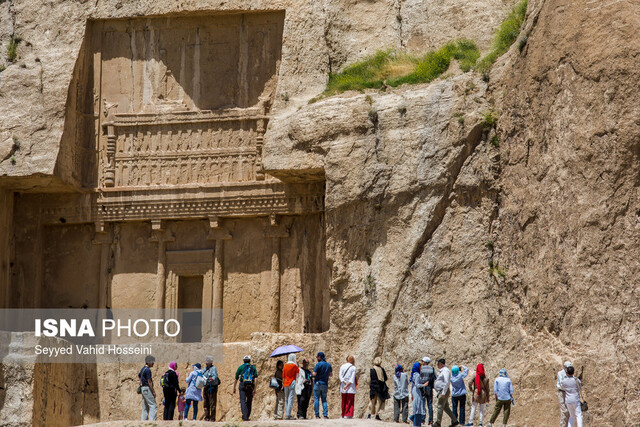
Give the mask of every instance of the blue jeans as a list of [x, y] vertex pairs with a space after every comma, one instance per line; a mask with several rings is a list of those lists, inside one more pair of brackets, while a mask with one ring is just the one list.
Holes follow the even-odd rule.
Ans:
[[184, 419], [186, 420], [188, 419], [188, 415], [192, 402], [193, 404], [193, 420], [196, 420], [198, 409], [198, 402], [200, 401], [190, 399], [186, 399], [186, 401], [184, 413]]
[[426, 398], [426, 404], [428, 411], [429, 416], [428, 421], [430, 423], [434, 422], [433, 421], [433, 411], [432, 396], [430, 396]]
[[414, 414], [413, 417], [413, 426], [415, 426], [419, 427], [423, 424], [424, 418], [425, 416], [421, 414]]
[[458, 421], [461, 425], [465, 425], [465, 415], [466, 395], [462, 394], [464, 395], [458, 396], [452, 396], [452, 412], [458, 417]]
[[323, 415], [324, 417], [328, 417], [327, 396], [328, 389], [328, 385], [320, 383], [315, 383], [313, 388], [314, 400], [314, 410], [316, 417], [319, 417], [319, 409], [320, 399], [322, 399]]

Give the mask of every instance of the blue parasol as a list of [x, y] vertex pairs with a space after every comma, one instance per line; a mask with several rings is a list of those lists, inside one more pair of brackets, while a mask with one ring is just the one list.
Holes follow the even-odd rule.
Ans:
[[304, 350], [299, 347], [294, 345], [284, 345], [286, 346], [281, 346], [275, 349], [271, 355], [269, 356], [272, 357], [276, 357], [284, 355], [287, 355], [291, 353], [296, 353], [301, 352]]

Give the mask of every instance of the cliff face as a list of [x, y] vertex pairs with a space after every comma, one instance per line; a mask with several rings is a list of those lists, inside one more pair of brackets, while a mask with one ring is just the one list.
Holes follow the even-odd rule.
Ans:
[[[638, 365], [638, 296], [637, 283], [638, 175], [636, 170], [640, 133], [640, 110], [634, 105], [640, 73], [638, 5], [623, 1], [606, 4], [532, 1], [520, 40], [496, 63], [487, 92], [475, 95], [480, 104], [459, 106], [466, 115], [477, 116], [487, 101], [499, 116], [499, 150], [487, 143], [489, 136], [466, 134], [465, 144], [459, 136], [447, 140], [448, 156], [439, 157], [438, 138], [422, 131], [422, 122], [450, 132], [458, 126], [456, 119], [439, 125], [439, 118], [452, 118], [457, 110], [447, 105], [446, 83], [431, 84], [429, 90], [440, 94], [431, 103], [440, 114], [406, 122], [399, 116], [389, 130], [390, 109], [379, 110], [393, 95], [374, 96], [370, 111], [377, 111], [378, 124], [365, 127], [363, 95], [319, 103], [288, 119], [289, 126], [273, 123], [264, 163], [278, 170], [275, 159], [291, 147], [293, 163], [281, 163], [283, 176], [300, 177], [301, 169], [326, 171], [328, 252], [333, 265], [331, 331], [338, 335], [340, 354], [357, 347], [356, 358], [366, 361], [381, 353], [391, 369], [394, 361], [414, 360], [419, 353], [445, 357], [454, 363], [484, 363], [492, 373], [505, 366], [513, 377], [519, 406], [514, 410], [518, 425], [552, 425], [558, 416], [553, 377], [567, 358], [582, 372], [591, 409], [585, 417], [596, 425], [626, 425], [638, 423], [638, 386], [632, 374]], [[419, 88], [411, 88], [401, 97], [429, 99]], [[601, 378], [611, 374], [615, 393]]]
[[[502, 112], [500, 121], [502, 170], [500, 181], [502, 189], [497, 244], [499, 261], [507, 273], [508, 294], [504, 297], [518, 309], [522, 327], [528, 337], [547, 343], [547, 349], [540, 353], [549, 357], [574, 359], [576, 366], [585, 366], [585, 382], [592, 402], [599, 402], [591, 410], [596, 425], [633, 425], [640, 423], [638, 402], [639, 384], [632, 378], [640, 363], [638, 265], [639, 192], [638, 157], [640, 153], [640, 112], [636, 101], [640, 88], [640, 39], [636, 36], [640, 26], [640, 5], [636, 2], [573, 2], [547, 1], [531, 9], [530, 36], [521, 54], [514, 52], [508, 65], [495, 74], [501, 76], [492, 88]], [[612, 374], [609, 385], [600, 380], [605, 372]]]
[[[384, 93], [371, 93], [332, 98], [315, 103], [290, 116], [273, 121], [266, 142], [264, 165], [278, 176], [299, 178], [302, 172], [294, 166], [313, 171], [323, 167], [326, 178], [327, 255], [332, 266], [330, 343], [333, 356], [353, 353], [361, 363], [364, 382], [368, 380], [367, 366], [376, 355], [381, 355], [389, 373], [397, 362], [408, 366], [421, 356], [446, 357], [453, 363], [469, 365], [483, 361], [492, 371], [511, 360], [503, 350], [506, 342], [511, 347], [522, 335], [520, 328], [511, 328], [515, 312], [504, 304], [504, 285], [490, 275], [489, 262], [492, 256], [493, 222], [497, 213], [499, 150], [489, 142], [492, 131], [484, 127], [483, 116], [491, 109], [486, 100], [486, 84], [477, 76], [463, 75], [426, 86], [411, 87]], [[366, 411], [367, 393], [360, 393], [357, 406], [361, 415]], [[293, 163], [280, 162], [288, 150], [292, 150]]]
[[[640, 152], [640, 110], [637, 106], [640, 76], [640, 7], [635, 1], [592, 2], [531, 1], [521, 39], [496, 63], [488, 84], [474, 74], [445, 78], [428, 85], [407, 86], [385, 92], [348, 93], [307, 105], [307, 100], [323, 90], [328, 73], [380, 48], [404, 46], [424, 50], [456, 37], [470, 37], [486, 49], [491, 35], [513, 1], [399, 1], [251, 2], [239, 0], [228, 2], [49, 3], [46, 7], [32, 2], [1, 3], [3, 50], [12, 33], [20, 36], [17, 61], [0, 74], [0, 184], [12, 191], [73, 188], [77, 184], [60, 145], [73, 88], [69, 85], [82, 44], [86, 20], [165, 14], [244, 10], [286, 10], [286, 14], [277, 89], [262, 158], [266, 171], [287, 182], [326, 181], [325, 216], [328, 261], [331, 268], [329, 331], [321, 334], [254, 334], [249, 342], [227, 345], [220, 410], [229, 420], [239, 413], [231, 387], [231, 373], [242, 354], [252, 353], [265, 377], [275, 366], [267, 357], [272, 347], [292, 341], [307, 349], [306, 357], [319, 350], [326, 351], [336, 370], [345, 356], [354, 352], [362, 379], [360, 390], [367, 390], [368, 367], [374, 356], [381, 355], [388, 373], [397, 362], [407, 366], [423, 355], [473, 367], [482, 361], [492, 377], [504, 366], [513, 380], [518, 404], [511, 413], [516, 425], [554, 425], [558, 416], [554, 377], [564, 360], [570, 359], [583, 373], [592, 425], [607, 426], [640, 424], [639, 387], [635, 373], [640, 366], [638, 260], [640, 248], [635, 234], [640, 227], [638, 159]], [[134, 395], [135, 367], [120, 367], [118, 385], [110, 385], [106, 367], [92, 396], [99, 408], [94, 419], [136, 418], [138, 411], [126, 405]], [[257, 400], [255, 413], [268, 418], [274, 397], [265, 391]], [[0, 231], [0, 262], [9, 259], [11, 233]], [[499, 118], [497, 130], [485, 126], [483, 116], [492, 110]], [[359, 390], [356, 407], [364, 415], [368, 394]], [[2, 203], [4, 223], [11, 224], [11, 205]], [[338, 406], [337, 380], [331, 383], [333, 409]], [[10, 199], [9, 193], [0, 193], [0, 201]]]

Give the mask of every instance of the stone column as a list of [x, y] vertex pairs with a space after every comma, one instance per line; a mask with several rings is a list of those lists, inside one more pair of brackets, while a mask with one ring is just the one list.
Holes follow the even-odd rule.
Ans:
[[[218, 217], [210, 217], [210, 227], [208, 240], [215, 240], [214, 262], [213, 269], [213, 289], [211, 293], [212, 323], [213, 328], [217, 323], [221, 328], [222, 324], [222, 317], [224, 286], [224, 241], [233, 238], [228, 230], [222, 226], [221, 221]], [[217, 331], [219, 340], [222, 341], [222, 330]], [[221, 316], [218, 318], [215, 316]]]
[[281, 327], [281, 283], [280, 258], [281, 238], [289, 237], [289, 233], [288, 229], [279, 223], [279, 217], [272, 214], [269, 218], [269, 224], [266, 229], [264, 234], [265, 238], [272, 238], [272, 245], [270, 285], [271, 295], [270, 332], [280, 332]]
[[100, 245], [101, 249], [99, 275], [99, 284], [97, 296], [97, 309], [103, 309], [107, 308], [108, 302], [108, 284], [110, 271], [109, 270], [109, 252], [113, 240], [111, 230], [108, 226], [105, 230], [104, 225], [97, 225], [96, 228], [97, 229], [92, 243], [95, 245]]
[[169, 231], [164, 229], [164, 223], [160, 220], [152, 220], [152, 234], [150, 241], [158, 243], [157, 271], [156, 288], [155, 299], [156, 297], [156, 307], [158, 310], [158, 315], [161, 315], [161, 311], [164, 307], [165, 292], [166, 284], [166, 243], [169, 242], [175, 241], [175, 239]]

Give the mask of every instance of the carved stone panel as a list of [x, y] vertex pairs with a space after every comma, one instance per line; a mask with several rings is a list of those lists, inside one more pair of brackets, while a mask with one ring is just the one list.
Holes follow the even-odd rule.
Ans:
[[189, 17], [143, 18], [95, 23], [92, 36], [95, 61], [93, 86], [100, 89], [95, 105], [98, 130], [98, 187], [123, 189], [221, 185], [232, 182], [250, 182], [264, 179], [261, 163], [262, 140], [275, 87], [281, 51], [284, 14], [278, 12]]

